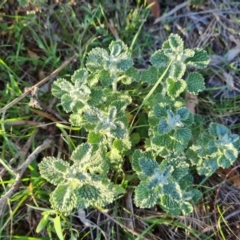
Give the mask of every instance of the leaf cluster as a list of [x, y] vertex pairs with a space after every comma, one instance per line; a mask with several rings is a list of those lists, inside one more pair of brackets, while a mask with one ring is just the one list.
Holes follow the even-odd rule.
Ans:
[[[240, 143], [239, 136], [231, 133], [225, 126], [213, 122], [207, 130], [198, 128], [198, 119], [185, 107], [183, 96], [186, 91], [196, 95], [205, 89], [203, 76], [195, 70], [205, 68], [209, 62], [208, 54], [203, 49], [185, 49], [182, 39], [177, 34], [171, 34], [160, 50], [156, 51], [150, 58], [151, 66], [147, 69], [141, 72], [135, 68], [127, 46], [121, 41], [114, 41], [109, 45], [109, 49], [95, 48], [89, 52], [85, 68], [75, 71], [71, 77], [71, 81], [61, 78], [54, 82], [52, 86], [52, 94], [59, 99], [64, 110], [70, 114], [71, 125], [83, 127], [88, 133], [87, 142], [79, 145], [71, 155], [72, 165], [67, 161], [52, 157], [44, 158], [39, 165], [41, 175], [57, 187], [50, 196], [52, 207], [65, 214], [69, 214], [76, 209], [92, 206], [104, 207], [115, 200], [118, 194], [128, 190], [127, 185], [121, 186], [115, 184], [109, 177], [109, 172], [125, 174], [122, 168], [124, 161], [131, 163], [132, 176], [137, 176], [140, 182], [136, 187], [134, 200], [137, 207], [150, 208], [158, 204], [166, 211], [173, 215], [188, 214], [194, 210], [192, 204], [201, 198], [201, 192], [193, 187], [192, 169], [196, 169], [200, 175], [211, 176], [219, 167], [227, 168], [236, 160]], [[188, 70], [188, 66], [194, 67], [194, 71]], [[146, 150], [135, 150], [140, 147]]]

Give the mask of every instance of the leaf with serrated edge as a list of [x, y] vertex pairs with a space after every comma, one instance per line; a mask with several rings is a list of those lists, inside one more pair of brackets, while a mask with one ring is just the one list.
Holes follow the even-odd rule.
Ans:
[[201, 74], [200, 74], [196, 72], [192, 72], [191, 74], [190, 72], [186, 80], [187, 86], [187, 91], [193, 94], [197, 95], [197, 94], [205, 89], [205, 86], [204, 79]]
[[69, 169], [70, 165], [68, 162], [62, 160], [62, 159], [51, 157], [45, 157], [41, 162], [39, 165], [40, 174], [47, 180], [53, 184], [56, 185], [64, 182], [65, 181], [65, 177], [68, 172], [68, 167]]

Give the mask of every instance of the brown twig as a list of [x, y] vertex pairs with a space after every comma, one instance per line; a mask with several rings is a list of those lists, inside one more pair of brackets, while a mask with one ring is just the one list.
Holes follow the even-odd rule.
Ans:
[[57, 74], [64, 68], [72, 61], [73, 61], [76, 56], [75, 54], [74, 56], [73, 56], [67, 60], [58, 68], [54, 71], [47, 77], [43, 79], [33, 86], [29, 88], [27, 88], [23, 94], [18, 97], [1, 109], [0, 110], [0, 114], [4, 112], [12, 106], [17, 103], [32, 92], [38, 87], [42, 85], [50, 79]]
[[10, 198], [17, 190], [20, 184], [22, 176], [27, 168], [37, 156], [38, 154], [47, 148], [50, 147], [52, 141], [49, 139], [48, 139], [44, 141], [42, 145], [38, 146], [28, 157], [26, 160], [17, 170], [15, 181], [10, 188], [5, 194], [1, 196], [0, 201], [0, 215], [2, 215], [4, 208], [8, 198]]

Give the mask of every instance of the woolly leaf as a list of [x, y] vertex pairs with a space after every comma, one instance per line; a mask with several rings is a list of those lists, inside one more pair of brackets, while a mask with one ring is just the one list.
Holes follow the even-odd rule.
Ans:
[[61, 78], [57, 79], [57, 80], [53, 82], [51, 91], [54, 96], [60, 99], [64, 94], [68, 94], [68, 93], [72, 88], [73, 90], [73, 85], [68, 81], [62, 78]]
[[182, 127], [183, 125], [182, 121], [181, 123], [181, 118], [179, 114], [174, 114], [171, 110], [167, 110], [167, 119], [161, 119], [158, 126], [158, 131], [160, 134], [164, 134], [168, 133], [172, 130], [178, 127]]
[[168, 195], [162, 195], [161, 200], [161, 206], [163, 207], [165, 211], [170, 212], [173, 216], [177, 216], [180, 215], [181, 211], [180, 207], [181, 207], [179, 203], [173, 199]]
[[124, 124], [121, 122], [119, 121], [115, 123], [115, 126], [110, 129], [110, 132], [111, 136], [112, 136], [118, 139], [122, 139], [127, 137], [127, 133], [128, 133], [126, 128]]
[[88, 74], [86, 70], [84, 69], [78, 69], [80, 70], [75, 71], [71, 79], [72, 79], [74, 85], [64, 79], [59, 79], [53, 83], [52, 88], [52, 94], [57, 97], [61, 99], [61, 103], [65, 111], [68, 112], [74, 111], [75, 112], [84, 107], [84, 105], [87, 105], [87, 101], [89, 100], [91, 92], [89, 87], [87, 85], [87, 78]]
[[80, 69], [75, 71], [73, 75], [71, 76], [71, 80], [77, 88], [81, 87], [82, 85], [87, 83], [88, 75], [89, 75], [87, 70], [83, 68]]
[[110, 203], [112, 203], [114, 199], [114, 190], [112, 184], [108, 182], [94, 181], [94, 179], [92, 183], [85, 184], [82, 186], [76, 189], [75, 192], [76, 195], [79, 203], [75, 204], [79, 207], [83, 207], [83, 202], [85, 203], [84, 208], [91, 206], [103, 207]]
[[210, 59], [205, 51], [201, 49], [196, 48], [195, 50], [194, 48], [194, 56], [191, 57], [186, 59], [187, 66], [188, 65], [190, 65], [195, 67], [199, 69], [203, 69], [206, 68], [210, 61]]
[[91, 131], [90, 133], [89, 131], [88, 138], [88, 143], [93, 144], [98, 144], [102, 142], [103, 140], [104, 139], [102, 134], [94, 132], [95, 131]]
[[139, 165], [141, 170], [145, 175], [150, 176], [154, 174], [155, 170], [158, 166], [157, 162], [154, 160], [143, 157], [139, 159]]
[[161, 119], [159, 123], [158, 128], [157, 128], [159, 133], [162, 134], [166, 134], [172, 131], [173, 130], [173, 126], [169, 124], [168, 124], [167, 120], [163, 119]]
[[205, 88], [204, 77], [203, 79], [202, 75], [196, 72], [192, 72], [191, 74], [190, 72], [186, 80], [187, 86], [187, 91], [193, 94], [197, 95], [199, 91], [200, 92], [203, 91]]
[[91, 87], [91, 91], [90, 98], [88, 101], [88, 104], [91, 106], [96, 106], [100, 104], [104, 101], [106, 100], [106, 94], [104, 90], [96, 87]]
[[154, 115], [155, 117], [160, 119], [162, 118], [166, 118], [167, 116], [167, 110], [166, 108], [161, 106], [158, 104], [159, 105], [155, 105], [153, 109], [154, 113]]
[[188, 128], [179, 128], [175, 130], [174, 135], [175, 139], [179, 142], [185, 147], [186, 147], [188, 143], [191, 139], [191, 130]]
[[174, 170], [172, 172], [172, 177], [174, 177], [175, 181], [179, 181], [188, 174], [189, 170], [189, 165], [186, 161], [186, 158], [184, 157], [179, 157], [181, 156], [176, 157], [168, 156], [164, 161], [165, 164], [166, 162], [166, 166], [174, 166]]
[[92, 153], [92, 147], [91, 145], [87, 143], [82, 143], [84, 144], [79, 145], [73, 152], [71, 156], [71, 160], [75, 162], [76, 163], [82, 162], [80, 163], [88, 162], [90, 160]]
[[113, 142], [113, 147], [117, 149], [120, 153], [123, 153], [127, 151], [131, 148], [131, 143], [128, 138], [124, 138], [122, 139], [115, 139]]
[[120, 168], [123, 161], [123, 158], [120, 153], [116, 148], [114, 148], [109, 152], [107, 154], [108, 159], [109, 157], [109, 162], [113, 165], [111, 166], [115, 166], [117, 170], [118, 169]]
[[190, 49], [184, 49], [183, 54], [185, 58], [186, 59], [187, 59], [194, 56], [195, 52], [194, 50]]
[[110, 75], [109, 71], [103, 70], [101, 70], [98, 75], [100, 81], [104, 88], [105, 87], [110, 86], [113, 82], [114, 81], [114, 77]]
[[140, 80], [140, 74], [136, 68], [132, 67], [130, 68], [126, 71], [124, 73], [125, 78], [123, 78], [122, 82], [125, 84], [131, 84], [133, 82], [139, 82]]
[[151, 142], [153, 145], [153, 147], [157, 146], [161, 147], [165, 147], [169, 149], [171, 149], [172, 145], [172, 140], [170, 136], [166, 134], [164, 135], [155, 135], [151, 138]]
[[109, 46], [110, 54], [115, 57], [118, 57], [121, 53], [122, 52], [127, 52], [128, 50], [128, 48], [126, 44], [125, 44], [121, 41], [112, 41]]
[[149, 188], [149, 186], [142, 184], [140, 186], [139, 184], [135, 190], [135, 196], [134, 200], [137, 207], [144, 208], [149, 208], [153, 207], [156, 203], [158, 198], [158, 196], [154, 190]]
[[138, 149], [139, 150], [135, 150], [132, 156], [132, 165], [133, 169], [137, 172], [141, 172], [141, 168], [139, 164], [139, 159], [143, 158], [144, 156], [144, 158], [153, 159], [153, 156], [151, 152], [144, 152]]
[[147, 69], [142, 71], [141, 75], [141, 79], [143, 83], [146, 83], [150, 85], [154, 85], [158, 80], [158, 71], [156, 67], [155, 67], [152, 66]]
[[103, 69], [110, 72], [114, 75], [118, 72], [125, 71], [132, 67], [133, 63], [132, 59], [131, 58], [128, 53], [128, 49], [126, 45], [121, 41], [113, 41], [109, 46], [110, 54], [105, 50], [100, 48], [96, 48], [90, 51], [88, 55], [86, 66], [92, 72], [96, 71], [97, 72], [103, 70]]
[[180, 52], [183, 51], [184, 45], [183, 46], [183, 41], [179, 35], [175, 34], [170, 34], [169, 39], [168, 37], [169, 45], [170, 46], [172, 50]]
[[68, 169], [70, 166], [68, 162], [62, 160], [62, 159], [51, 157], [45, 157], [41, 162], [39, 165], [40, 175], [48, 181], [55, 185], [63, 183], [65, 179], [66, 174], [68, 173]]
[[168, 57], [165, 55], [163, 50], [159, 50], [157, 51], [151, 56], [150, 61], [152, 65], [158, 68], [165, 67], [165, 68], [169, 65], [170, 61], [169, 57]]
[[108, 52], [105, 50], [101, 48], [93, 48], [88, 54], [87, 61], [86, 65], [89, 71], [92, 72], [99, 71], [103, 69], [104, 67], [103, 63], [108, 59]]
[[73, 113], [70, 115], [70, 120], [69, 118], [70, 123], [74, 126], [78, 126], [81, 127], [85, 125], [86, 123], [86, 122], [81, 115], [82, 114], [80, 110], [79, 112]]
[[190, 114], [190, 112], [188, 108], [184, 107], [177, 109], [176, 113], [179, 115], [181, 120], [184, 121], [188, 119]]
[[167, 81], [167, 87], [168, 95], [174, 98], [178, 97], [184, 90], [186, 87], [186, 83], [185, 81], [181, 79], [177, 80], [171, 79], [173, 78], [168, 78]]
[[186, 66], [183, 62], [178, 61], [174, 62], [171, 66], [170, 69], [169, 77], [171, 78], [178, 79], [180, 80], [183, 76], [185, 72], [186, 68]]
[[58, 185], [56, 189], [51, 193], [50, 197], [50, 201], [53, 208], [57, 210], [66, 215], [70, 214], [76, 206], [77, 200], [77, 198], [72, 188], [71, 189], [71, 185], [65, 184], [61, 185]]

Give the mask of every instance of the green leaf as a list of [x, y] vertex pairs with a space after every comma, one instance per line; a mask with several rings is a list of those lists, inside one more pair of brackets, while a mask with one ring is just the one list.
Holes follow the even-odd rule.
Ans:
[[150, 61], [152, 65], [158, 68], [166, 67], [165, 68], [169, 65], [170, 62], [170, 59], [165, 55], [163, 50], [159, 50], [157, 51], [151, 56]]
[[187, 86], [187, 91], [193, 94], [197, 95], [198, 93], [199, 92], [204, 90], [205, 88], [204, 77], [203, 79], [202, 75], [196, 72], [192, 72], [191, 74], [190, 72], [186, 80]]
[[117, 169], [120, 169], [123, 162], [123, 158], [119, 151], [115, 148], [113, 148], [109, 153], [108, 151], [107, 155], [109, 158], [109, 162], [111, 162], [112, 166], [113, 166]]
[[83, 68], [79, 68], [81, 69], [75, 71], [71, 78], [71, 80], [74, 84], [75, 82], [75, 87], [77, 87], [78, 88], [87, 83], [88, 75], [89, 75], [87, 70]]
[[65, 179], [66, 174], [68, 173], [68, 169], [70, 166], [68, 162], [62, 160], [62, 159], [51, 157], [45, 157], [41, 162], [39, 165], [40, 175], [48, 181], [55, 185], [63, 183]]
[[189, 118], [190, 112], [188, 108], [184, 107], [177, 109], [176, 113], [179, 115], [180, 115], [180, 119], [183, 121], [187, 120]]
[[168, 78], [167, 81], [167, 87], [168, 95], [172, 97], [176, 98], [183, 92], [186, 87], [186, 83], [185, 81], [181, 79], [177, 80], [171, 79], [173, 78]]
[[103, 64], [109, 56], [107, 51], [101, 48], [95, 48], [91, 50], [88, 55], [86, 65], [89, 71], [92, 72], [100, 71], [100, 70], [104, 69], [105, 66]]
[[171, 176], [174, 177], [175, 181], [179, 182], [179, 181], [189, 173], [189, 164], [187, 162], [185, 157], [179, 156], [176, 157], [172, 156], [168, 156], [164, 161], [165, 166], [173, 166], [174, 168], [172, 172]]
[[161, 119], [159, 123], [158, 128], [157, 128], [159, 133], [162, 134], [166, 134], [172, 131], [173, 130], [173, 126], [169, 125], [170, 124], [166, 121], [168, 120], [162, 119]]
[[132, 156], [132, 166], [134, 170], [134, 171], [139, 172], [141, 172], [141, 168], [139, 164], [139, 159], [141, 159], [143, 157], [150, 159], [153, 159], [153, 155], [152, 152], [144, 152], [138, 149], [136, 150], [135, 150]]
[[46, 226], [48, 224], [49, 218], [49, 214], [43, 214], [43, 216], [39, 223], [38, 224], [36, 229], [36, 233], [40, 233]]
[[142, 172], [146, 175], [150, 177], [151, 176], [154, 174], [156, 168], [158, 168], [158, 165], [156, 161], [148, 158], [142, 157], [139, 160], [139, 165]]
[[133, 133], [132, 133], [130, 137], [130, 138], [132, 145], [136, 145], [140, 142], [141, 138], [140, 134], [137, 132]]
[[183, 42], [183, 41], [179, 35], [175, 34], [170, 34], [168, 41], [169, 41], [169, 46], [170, 46], [172, 50], [179, 52], [182, 52], [184, 47]]
[[185, 147], [186, 147], [188, 143], [191, 139], [191, 130], [188, 128], [179, 128], [175, 130], [174, 135], [175, 139], [179, 142]]
[[66, 215], [70, 214], [75, 207], [77, 202], [77, 198], [73, 191], [72, 186], [67, 183], [66, 184], [58, 185], [56, 189], [51, 193], [50, 197], [50, 201], [52, 205], [53, 208], [57, 210]]
[[97, 133], [93, 131], [91, 131], [90, 133], [89, 131], [88, 138], [87, 142], [91, 144], [98, 144], [102, 142], [104, 138], [102, 134], [101, 133]]
[[158, 71], [156, 67], [155, 67], [152, 66], [147, 69], [142, 71], [141, 75], [141, 79], [143, 83], [146, 83], [150, 85], [154, 85], [158, 80], [159, 79], [158, 75]]
[[54, 96], [60, 99], [64, 94], [68, 94], [70, 90], [74, 89], [73, 88], [73, 85], [68, 81], [62, 78], [61, 78], [57, 79], [57, 80], [53, 82], [51, 91]]
[[174, 61], [176, 62], [173, 62], [170, 68], [170, 70], [169, 77], [172, 78], [176, 79], [181, 80], [181, 79], [183, 76], [185, 72], [186, 68], [186, 64], [183, 64], [185, 63], [178, 61]]
[[154, 190], [149, 188], [147, 185], [141, 184], [142, 185], [138, 185], [135, 190], [135, 196], [134, 201], [137, 207], [144, 208], [149, 208], [153, 207], [156, 203], [158, 198], [158, 196]]
[[133, 82], [139, 82], [140, 80], [140, 74], [136, 68], [132, 67], [130, 68], [126, 71], [124, 73], [125, 78], [122, 79], [122, 83], [129, 85], [130, 84]]
[[128, 53], [128, 48], [126, 44], [120, 40], [116, 41], [112, 41], [109, 46], [110, 53], [112, 56], [117, 57], [122, 53], [125, 52], [123, 53]]
[[131, 143], [128, 138], [123, 138], [125, 139], [115, 139], [113, 142], [113, 147], [117, 149], [120, 153], [123, 153], [131, 149]]
[[188, 66], [189, 65], [193, 66], [199, 69], [203, 69], [206, 68], [210, 61], [210, 59], [205, 51], [201, 49], [196, 48], [195, 50], [194, 48], [194, 52], [195, 52], [193, 57], [187, 58], [185, 62], [186, 62]]
[[84, 202], [84, 208], [88, 208], [86, 207], [91, 206], [103, 207], [113, 202], [114, 198], [114, 195], [115, 191], [112, 183], [109, 182], [109, 180], [103, 181], [100, 180], [100, 178], [93, 178], [92, 181], [76, 189], [75, 191], [76, 197], [77, 195], [78, 202], [77, 204], [78, 208], [82, 208]]
[[87, 101], [89, 100], [91, 92], [89, 87], [87, 85], [87, 78], [88, 74], [86, 70], [84, 69], [80, 69], [76, 71], [75, 71], [71, 79], [72, 79], [74, 85], [64, 79], [59, 79], [53, 83], [52, 88], [52, 94], [57, 97], [61, 99], [61, 103], [63, 107], [66, 112], [70, 112], [72, 111], [77, 112], [86, 105], [87, 105]]
[[54, 223], [54, 227], [57, 235], [60, 240], [64, 240], [62, 229], [61, 225], [61, 221], [60, 216], [57, 215], [54, 219], [53, 221]]
[[73, 152], [71, 156], [71, 160], [75, 162], [76, 163], [82, 162], [81, 163], [89, 162], [90, 159], [92, 154], [92, 146], [88, 143], [84, 143], [80, 145], [73, 151]]
[[114, 81], [114, 77], [110, 75], [110, 72], [105, 70], [101, 70], [98, 75], [100, 81], [104, 88], [105, 87], [110, 86], [113, 82]]

